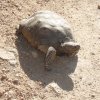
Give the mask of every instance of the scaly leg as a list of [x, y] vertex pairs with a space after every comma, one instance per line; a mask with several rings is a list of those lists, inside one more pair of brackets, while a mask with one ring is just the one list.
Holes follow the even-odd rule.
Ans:
[[56, 55], [56, 51], [54, 47], [53, 49], [52, 45], [51, 47], [49, 47], [46, 55], [45, 62], [45, 69], [48, 71], [52, 70], [51, 69], [47, 67], [54, 61]]
[[56, 51], [54, 47], [50, 46], [50, 47], [44, 45], [40, 45], [42, 46], [39, 46], [39, 48], [42, 52], [46, 53], [45, 64], [44, 66], [45, 70], [50, 71], [51, 70], [48, 66], [52, 63], [55, 58], [56, 54]]

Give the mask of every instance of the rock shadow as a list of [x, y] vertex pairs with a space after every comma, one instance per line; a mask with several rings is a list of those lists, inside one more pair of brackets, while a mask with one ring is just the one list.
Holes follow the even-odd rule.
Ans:
[[78, 58], [77, 56], [70, 58], [64, 57], [66, 56], [61, 57], [57, 57], [53, 64], [50, 66], [52, 69], [52, 71], [51, 72], [47, 72], [45, 71], [43, 66], [44, 64], [44, 59], [45, 55], [32, 47], [30, 45], [24, 38], [20, 33], [17, 38], [15, 43], [18, 51], [19, 57], [20, 66], [21, 66], [23, 70], [31, 80], [36, 81], [42, 82], [44, 87], [51, 83], [52, 82], [54, 82], [58, 84], [60, 88], [62, 88], [64, 90], [69, 91], [73, 90], [74, 84], [72, 80], [69, 76], [69, 74], [73, 73], [75, 71], [77, 64]]

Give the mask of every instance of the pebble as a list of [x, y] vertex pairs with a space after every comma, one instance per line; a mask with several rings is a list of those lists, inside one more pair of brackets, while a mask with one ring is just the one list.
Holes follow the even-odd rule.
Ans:
[[10, 65], [15, 66], [17, 62], [16, 60], [9, 60]]
[[91, 98], [95, 98], [95, 95], [91, 95]]
[[16, 80], [13, 80], [13, 84], [18, 85], [19, 84], [19, 80], [18, 79], [14, 79]]
[[3, 80], [7, 79], [7, 77], [8, 76], [4, 75], [1, 77], [1, 81], [5, 81]]
[[18, 9], [20, 12], [22, 10], [21, 6], [19, 6]]
[[[4, 92], [5, 94], [5, 89], [2, 87], [0, 87], [0, 97], [3, 96]], [[0, 100], [1, 100], [1, 99], [0, 98]]]
[[9, 69], [3, 68], [1, 71], [5, 73], [9, 72]]
[[10, 52], [10, 51], [3, 48], [0, 48], [0, 58], [4, 60], [7, 60], [10, 64], [14, 66], [17, 62], [15, 56], [13, 52]]
[[57, 93], [55, 94], [59, 96], [62, 91], [60, 87], [55, 83], [50, 83], [52, 84], [48, 84], [50, 85], [46, 87], [49, 88], [54, 92]]
[[24, 97], [21, 97], [20, 100], [24, 100]]
[[88, 85], [92, 85], [92, 83], [88, 83]]
[[7, 100], [11, 100], [11, 96], [12, 97], [10, 93], [8, 92], [10, 91], [4, 93], [5, 97], [7, 97]]
[[95, 55], [95, 53], [91, 52], [91, 55]]
[[98, 9], [100, 9], [100, 5], [98, 5]]
[[8, 59], [12, 60], [10, 59], [15, 59], [14, 53], [8, 51], [2, 48], [0, 48], [0, 57], [1, 59], [10, 60]]
[[14, 100], [18, 100], [16, 99], [11, 99]]
[[2, 91], [1, 93], [0, 91], [0, 98], [3, 94]]

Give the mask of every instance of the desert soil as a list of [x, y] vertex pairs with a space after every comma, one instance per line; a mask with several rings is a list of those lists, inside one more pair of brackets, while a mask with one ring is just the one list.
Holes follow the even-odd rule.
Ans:
[[[0, 0], [0, 100], [100, 100], [100, 9], [98, 9], [98, 5], [100, 5], [100, 0]], [[81, 46], [81, 50], [79, 51], [78, 56], [72, 58], [62, 57], [57, 57], [57, 58], [54, 63], [50, 66], [52, 70], [53, 71], [49, 72], [44, 71], [43, 67], [43, 63], [44, 55], [38, 52], [38, 51], [31, 47], [29, 43], [24, 39], [22, 35], [20, 35], [16, 36], [16, 27], [20, 22], [21, 20], [26, 18], [31, 15], [38, 10], [48, 10], [53, 11], [59, 14], [65, 18], [70, 24], [72, 28], [73, 33], [76, 40]]]

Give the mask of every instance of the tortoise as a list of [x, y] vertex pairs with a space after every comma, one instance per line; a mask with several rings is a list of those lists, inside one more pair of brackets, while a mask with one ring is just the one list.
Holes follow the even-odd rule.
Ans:
[[22, 20], [19, 26], [19, 32], [21, 32], [31, 45], [35, 48], [45, 53], [45, 58], [44, 62], [45, 62], [44, 66], [45, 70], [48, 70], [49, 72], [50, 68], [48, 66], [53, 62], [57, 54], [58, 55], [75, 56], [78, 52], [80, 48], [80, 46], [75, 40], [72, 33], [71, 28], [67, 21], [63, 20], [65, 19], [61, 17], [61, 16], [54, 12], [50, 11], [38, 11], [29, 17], [29, 18]]

